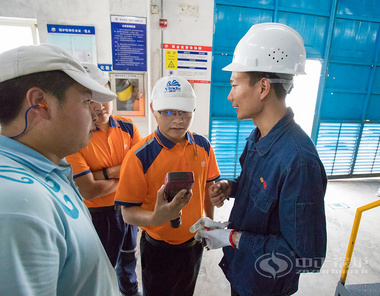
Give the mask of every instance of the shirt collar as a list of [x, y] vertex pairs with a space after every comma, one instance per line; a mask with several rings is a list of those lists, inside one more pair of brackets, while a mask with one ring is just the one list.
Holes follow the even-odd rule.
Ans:
[[[112, 115], [110, 115], [109, 119], [109, 123], [110, 127], [118, 127], [118, 124], [115, 118], [114, 119]], [[97, 125], [96, 127], [96, 131], [97, 131], [101, 130]]]
[[47, 158], [33, 149], [26, 146], [17, 141], [4, 136], [0, 136], [0, 155], [3, 155], [29, 168], [33, 171], [39, 174], [46, 176], [50, 174], [54, 169], [67, 177], [71, 169], [71, 165], [68, 164], [65, 159], [61, 159], [59, 166], [58, 166], [52, 162]]
[[[169, 149], [173, 148], [177, 143], [173, 142], [165, 137], [160, 131], [158, 126], [157, 128], [156, 131], [156, 137], [158, 140], [160, 144], [161, 144], [165, 147]], [[188, 130], [186, 133], [186, 137], [187, 141], [191, 144], [193, 143], [191, 134]]]
[[294, 114], [291, 108], [289, 106], [286, 113], [276, 124], [270, 131], [266, 136], [260, 139], [261, 135], [260, 129], [256, 128], [247, 139], [247, 141], [254, 145], [259, 155], [262, 156], [269, 152], [274, 143], [281, 137], [283, 133], [287, 131], [289, 125], [294, 123]]
[[118, 125], [118, 124], [115, 118], [111, 115], [110, 115], [109, 119], [109, 123], [110, 127], [117, 127]]

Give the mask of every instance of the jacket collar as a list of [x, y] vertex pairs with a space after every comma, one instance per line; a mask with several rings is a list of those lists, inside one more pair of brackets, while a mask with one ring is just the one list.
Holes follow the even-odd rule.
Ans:
[[260, 129], [256, 128], [247, 139], [247, 143], [248, 141], [251, 146], [254, 146], [260, 156], [262, 156], [268, 153], [274, 144], [288, 129], [290, 125], [294, 124], [294, 114], [291, 108], [289, 106], [286, 113], [276, 124], [270, 131], [266, 136], [260, 139], [261, 134]]

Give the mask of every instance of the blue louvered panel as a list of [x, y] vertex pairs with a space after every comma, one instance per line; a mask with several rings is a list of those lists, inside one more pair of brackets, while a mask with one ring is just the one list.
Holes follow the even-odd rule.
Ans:
[[349, 175], [351, 172], [352, 163], [355, 155], [356, 145], [360, 130], [360, 123], [333, 123], [321, 122], [316, 148], [325, 167], [328, 176], [345, 175]]
[[240, 156], [243, 151], [246, 143], [246, 140], [251, 133], [255, 126], [252, 122], [251, 120], [247, 121], [239, 121], [239, 129], [238, 148], [238, 153]]
[[369, 175], [377, 173], [380, 173], [380, 159], [379, 150], [380, 128], [380, 124], [366, 123], [364, 126], [360, 143], [357, 157], [356, 162], [354, 168], [354, 174], [364, 174]]
[[[239, 130], [238, 137], [237, 156], [237, 160], [239, 160], [240, 156], [242, 153], [244, 149], [246, 142], [246, 140], [251, 133], [252, 131], [255, 127], [252, 121], [239, 121]], [[241, 171], [241, 167], [239, 162], [237, 162], [236, 167], [236, 176], [239, 176]]]
[[334, 163], [337, 145], [339, 132], [340, 127], [333, 124], [327, 125], [322, 123], [320, 126], [316, 147], [322, 162], [324, 165], [327, 176], [331, 176]]
[[224, 117], [228, 117], [233, 119], [236, 118], [236, 113], [234, 108], [232, 108], [232, 102], [228, 101], [228, 95], [231, 88], [231, 86], [227, 84], [215, 83], [214, 84], [212, 88], [212, 93], [214, 97], [214, 103], [210, 108], [210, 112], [213, 112], [215, 118]]
[[239, 158], [245, 146], [246, 139], [254, 128], [252, 121], [224, 120], [218, 120], [216, 119], [211, 122], [212, 127], [211, 130], [211, 143], [214, 150], [222, 178], [234, 178], [238, 176], [241, 170], [239, 162]]
[[221, 174], [222, 178], [234, 178], [235, 174], [236, 153], [236, 149], [238, 136], [238, 122], [233, 120], [213, 120], [211, 124], [212, 124], [211, 133], [211, 144], [213, 148], [218, 164]]

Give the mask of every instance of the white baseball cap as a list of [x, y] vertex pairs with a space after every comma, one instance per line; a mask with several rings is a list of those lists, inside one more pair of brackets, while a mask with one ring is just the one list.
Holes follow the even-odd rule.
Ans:
[[87, 63], [82, 63], [82, 65], [87, 72], [90, 76], [93, 79], [99, 83], [104, 86], [107, 82], [108, 84], [109, 78], [107, 72], [104, 72], [97, 67], [96, 65]]
[[152, 93], [152, 106], [154, 111], [165, 110], [179, 110], [189, 112], [194, 112], [196, 105], [196, 96], [194, 91], [192, 87], [188, 81], [184, 78], [180, 76], [165, 76], [158, 80], [154, 86]]
[[11, 79], [26, 75], [40, 72], [60, 70], [64, 72], [78, 83], [92, 91], [92, 100], [99, 102], [108, 102], [114, 100], [117, 96], [113, 92], [101, 85], [89, 76], [87, 72], [77, 60], [66, 50], [54, 45], [48, 44], [39, 44], [41, 45], [22, 46], [5, 52], [0, 55], [0, 63], [1, 67], [0, 76], [0, 83]]

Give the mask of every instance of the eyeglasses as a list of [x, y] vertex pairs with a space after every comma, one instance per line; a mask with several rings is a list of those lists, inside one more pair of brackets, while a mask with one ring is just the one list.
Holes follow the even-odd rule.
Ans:
[[173, 119], [175, 118], [177, 114], [181, 117], [184, 118], [190, 118], [193, 114], [193, 112], [182, 111], [178, 110], [161, 110], [163, 111], [158, 111], [162, 116], [166, 118]]

